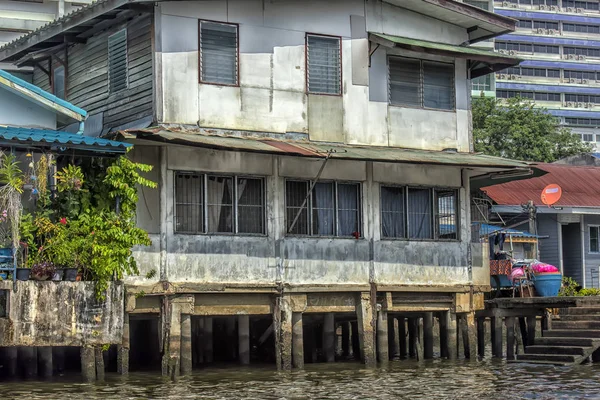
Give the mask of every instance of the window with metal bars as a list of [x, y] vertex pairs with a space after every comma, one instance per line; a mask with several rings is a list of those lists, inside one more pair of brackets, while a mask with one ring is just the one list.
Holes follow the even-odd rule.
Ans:
[[225, 234], [266, 234], [265, 211], [266, 207], [264, 179], [259, 177], [227, 176], [179, 172], [175, 174], [175, 233], [202, 234], [206, 233]]
[[59, 98], [65, 99], [65, 69], [63, 65], [53, 68], [52, 79], [52, 84], [53, 94]]
[[361, 212], [360, 208], [361, 202], [360, 184], [351, 182], [316, 182], [309, 197], [309, 191], [313, 182], [309, 181], [286, 180], [286, 230], [288, 234], [293, 235], [348, 237], [362, 236], [361, 229]]
[[472, 86], [472, 90], [477, 91], [490, 91], [491, 89], [491, 75], [489, 74], [471, 80]]
[[450, 189], [415, 188], [411, 187], [382, 185], [380, 189], [381, 211], [381, 233], [383, 238], [388, 238], [422, 240], [458, 240], [458, 190]]
[[309, 93], [319, 94], [341, 95], [341, 79], [342, 75], [341, 66], [341, 39], [337, 37], [323, 36], [309, 34], [306, 36], [307, 58], [307, 87]]
[[454, 78], [454, 64], [399, 57], [388, 57], [389, 77], [388, 82], [389, 100], [390, 104], [436, 109], [453, 110], [455, 105]]
[[200, 77], [200, 82], [205, 83], [234, 86], [238, 85], [238, 71], [239, 67], [238, 52], [238, 25], [205, 21], [199, 21]]
[[109, 75], [109, 93], [115, 93], [128, 87], [128, 76], [127, 43], [127, 29], [123, 29], [108, 37], [108, 53]]

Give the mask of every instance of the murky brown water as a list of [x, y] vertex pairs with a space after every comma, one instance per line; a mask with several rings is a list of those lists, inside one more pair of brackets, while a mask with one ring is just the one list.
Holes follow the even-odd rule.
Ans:
[[132, 373], [127, 378], [108, 373], [105, 383], [83, 384], [77, 378], [55, 378], [52, 382], [20, 381], [0, 383], [0, 399], [82, 399], [86, 400], [107, 399], [331, 399], [339, 400], [356, 399], [581, 399], [600, 399], [600, 365], [587, 365], [568, 367], [554, 367], [514, 364], [493, 360], [478, 362], [462, 361], [454, 362], [438, 361], [420, 363], [411, 361], [393, 362], [389, 367], [369, 370], [362, 368], [359, 364], [345, 363], [308, 365], [304, 371], [289, 373], [278, 373], [269, 368], [237, 368], [197, 370], [193, 376], [185, 377], [174, 383], [154, 373]]

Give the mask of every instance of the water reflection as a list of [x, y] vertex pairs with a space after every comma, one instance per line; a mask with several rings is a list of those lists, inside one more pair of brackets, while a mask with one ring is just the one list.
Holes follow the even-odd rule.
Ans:
[[333, 399], [337, 400], [356, 399], [564, 399], [600, 398], [599, 366], [593, 364], [569, 367], [561, 367], [512, 364], [494, 360], [487, 360], [480, 362], [460, 361], [454, 362], [438, 360], [424, 363], [409, 361], [393, 362], [388, 367], [370, 370], [364, 369], [358, 364], [341, 363], [308, 365], [305, 370], [289, 373], [276, 373], [271, 367], [229, 368], [223, 369], [215, 368], [195, 371], [194, 375], [172, 382], [154, 373], [134, 373], [126, 377], [108, 374], [104, 383], [82, 384], [75, 378], [60, 377], [48, 382], [20, 381], [0, 383], [0, 398], [47, 399], [198, 399]]

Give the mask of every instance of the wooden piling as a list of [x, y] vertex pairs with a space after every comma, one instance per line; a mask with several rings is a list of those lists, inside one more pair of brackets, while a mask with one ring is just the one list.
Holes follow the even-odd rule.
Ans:
[[[304, 368], [304, 349], [303, 326], [303, 317], [302, 313], [294, 312], [292, 316], [292, 355], [293, 367], [301, 369]], [[348, 328], [346, 326], [346, 331]]]
[[333, 313], [326, 313], [324, 317], [323, 332], [323, 351], [326, 362], [335, 362], [335, 341], [336, 337], [335, 328], [335, 318]]
[[416, 333], [417, 333], [416, 338], [416, 348], [417, 360], [421, 361], [424, 360], [424, 351], [423, 340], [424, 334], [423, 323], [423, 319], [421, 318], [417, 318], [416, 321], [417, 328]]
[[503, 358], [503, 340], [502, 333], [503, 329], [502, 322], [502, 318], [497, 316], [491, 317], [492, 325], [492, 352], [494, 357], [499, 358]]
[[505, 317], [506, 333], [506, 339], [507, 347], [506, 354], [507, 360], [514, 360], [515, 356], [515, 321], [514, 317]]
[[403, 359], [407, 357], [407, 340], [406, 317], [398, 317], [397, 320], [398, 328], [399, 350], [399, 356]]
[[485, 356], [485, 345], [486, 347], [485, 338], [485, 318], [477, 318], [477, 340], [478, 356], [482, 358], [486, 357]]
[[191, 316], [188, 314], [183, 314], [181, 315], [180, 356], [180, 373], [183, 375], [188, 375], [192, 373], [192, 331]]
[[388, 318], [387, 311], [383, 310], [379, 310], [377, 316], [377, 351], [378, 361], [381, 363], [387, 363], [389, 360], [389, 352], [388, 329]]
[[526, 321], [525, 317], [519, 317], [519, 326], [521, 339], [523, 347], [523, 350], [528, 344], [528, 338]]
[[433, 357], [433, 313], [427, 311], [423, 318], [423, 339], [424, 355], [424, 359], [432, 359]]
[[389, 355], [389, 359], [395, 359], [399, 357], [399, 349], [398, 326], [398, 322], [396, 318], [392, 317], [388, 313], [388, 333]]
[[449, 357], [448, 348], [447, 325], [447, 317], [446, 312], [438, 313], [439, 323], [440, 351], [440, 357], [448, 359]]
[[418, 328], [416, 318], [408, 318], [408, 343], [409, 341], [408, 349], [408, 353], [410, 358], [417, 358], [417, 337], [418, 331], [417, 333]]
[[531, 317], [527, 317], [527, 346], [534, 345], [535, 341], [536, 329], [536, 317], [534, 316], [529, 316]]
[[238, 346], [239, 360], [240, 364], [245, 365], [250, 365], [250, 323], [248, 315], [238, 315]]

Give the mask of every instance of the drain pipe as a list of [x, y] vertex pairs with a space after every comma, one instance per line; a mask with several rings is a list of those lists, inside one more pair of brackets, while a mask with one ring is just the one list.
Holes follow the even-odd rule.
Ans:
[[77, 132], [78, 135], [82, 135], [84, 131], [85, 123], [83, 120], [79, 122], [79, 130]]

